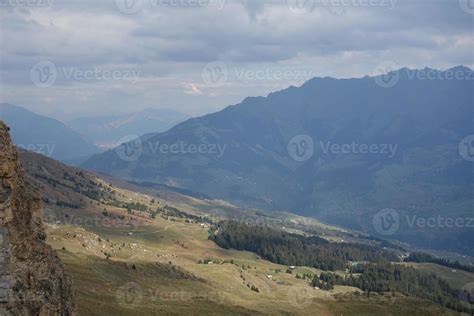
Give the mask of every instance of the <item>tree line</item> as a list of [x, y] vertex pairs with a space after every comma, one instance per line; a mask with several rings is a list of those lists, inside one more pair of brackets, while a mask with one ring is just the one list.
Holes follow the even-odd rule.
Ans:
[[432, 263], [454, 269], [461, 270], [469, 272], [474, 273], [474, 266], [461, 264], [458, 260], [452, 261], [442, 258], [438, 258], [433, 256], [429, 254], [418, 252], [414, 252], [409, 255], [405, 260], [405, 262], [426, 263]]
[[399, 261], [398, 257], [392, 252], [383, 250], [369, 245], [344, 243], [332, 243], [326, 240], [316, 236], [306, 237], [278, 230], [265, 226], [250, 225], [235, 221], [223, 221], [218, 224], [216, 232], [209, 237], [220, 246], [227, 249], [232, 248], [238, 250], [242, 250], [255, 252], [263, 258], [272, 262], [285, 265], [306, 266], [330, 271], [345, 270], [349, 261], [363, 262], [364, 261], [372, 262], [385, 260], [386, 261]]
[[454, 288], [445, 280], [440, 278], [435, 274], [418, 270], [414, 268], [387, 262], [377, 262], [373, 263], [362, 264], [355, 266], [350, 269], [350, 275], [342, 280], [342, 285], [353, 286], [369, 293], [374, 292], [380, 293], [397, 292], [406, 295], [428, 300], [450, 309], [460, 312], [470, 313], [474, 312], [470, 305], [474, 302], [470, 292], [459, 290]]
[[[282, 231], [266, 226], [251, 225], [235, 221], [223, 221], [218, 224], [215, 231], [211, 231], [209, 238], [225, 249], [229, 248], [254, 252], [265, 259], [278, 264], [313, 267], [326, 271], [313, 278], [311, 285], [324, 290], [331, 290], [336, 285], [344, 285], [359, 288], [370, 295], [371, 292], [384, 293], [397, 292], [405, 295], [428, 300], [450, 309], [461, 312], [470, 313], [474, 312], [471, 307], [474, 302], [474, 298], [470, 292], [455, 289], [446, 281], [433, 273], [429, 273], [410, 267], [403, 266], [396, 254], [390, 251], [386, 251], [370, 245], [343, 243], [333, 243], [316, 236], [307, 237]], [[415, 254], [409, 260], [427, 260], [431, 258]], [[350, 267], [344, 276], [327, 271], [345, 270]]]

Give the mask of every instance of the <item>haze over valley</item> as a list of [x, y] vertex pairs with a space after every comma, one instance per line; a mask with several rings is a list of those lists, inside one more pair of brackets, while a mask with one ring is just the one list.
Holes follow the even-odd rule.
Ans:
[[474, 10], [470, 0], [439, 1], [405, 0], [346, 1], [324, 0], [206, 0], [20, 1], [8, 0], [0, 3], [0, 306], [0, 315], [312, 315], [474, 315]]

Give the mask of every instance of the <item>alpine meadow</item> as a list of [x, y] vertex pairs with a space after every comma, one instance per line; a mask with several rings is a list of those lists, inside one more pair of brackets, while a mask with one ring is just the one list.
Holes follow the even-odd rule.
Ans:
[[393, 315], [474, 315], [474, 2], [468, 0], [0, 0], [0, 316], [277, 315], [339, 316]]

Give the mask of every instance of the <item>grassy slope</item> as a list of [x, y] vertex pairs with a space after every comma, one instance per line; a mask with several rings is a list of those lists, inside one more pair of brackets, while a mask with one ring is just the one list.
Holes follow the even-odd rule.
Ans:
[[[426, 315], [455, 314], [427, 303], [398, 296], [394, 298], [388, 297], [368, 298], [348, 295], [356, 289], [338, 286], [334, 291], [326, 292], [312, 289], [306, 281], [297, 279], [292, 275], [283, 272], [275, 273], [275, 268], [283, 271], [287, 268], [259, 259], [255, 254], [221, 249], [207, 239], [207, 231], [196, 224], [175, 223], [172, 227], [168, 221], [159, 219], [150, 225], [138, 227], [130, 237], [126, 228], [102, 227], [91, 227], [87, 230], [61, 225], [49, 226], [49, 242], [59, 251], [68, 271], [72, 274], [78, 299], [78, 308], [81, 315], [99, 315], [111, 313], [118, 315], [153, 315], [193, 313], [198, 314], [271, 314], [314, 315], [315, 310], [320, 315], [366, 315], [381, 314], [392, 315], [413, 314]], [[130, 282], [138, 284], [139, 293], [126, 300], [120, 291], [127, 288]], [[111, 244], [116, 253], [109, 261], [99, 251], [104, 248], [111, 249]], [[200, 259], [212, 259], [215, 263], [211, 265], [196, 264]], [[247, 288], [247, 283], [257, 286], [261, 293], [256, 293]], [[319, 272], [309, 268], [299, 268], [298, 272]], [[224, 260], [235, 263], [218, 264]]]
[[[199, 315], [256, 315], [260, 314], [287, 315], [365, 315], [381, 314], [392, 315], [411, 314], [428, 315], [455, 314], [431, 304], [401, 297], [378, 296], [376, 299], [353, 295], [355, 288], [337, 287], [334, 291], [328, 292], [312, 289], [308, 280], [295, 279], [295, 275], [285, 273], [286, 268], [260, 259], [252, 253], [221, 249], [208, 239], [207, 228], [198, 223], [186, 223], [181, 219], [152, 218], [137, 212], [131, 215], [121, 208], [106, 205], [108, 197], [124, 202], [133, 201], [156, 207], [151, 201], [177, 206], [182, 210], [198, 214], [206, 210], [218, 210], [210, 212], [217, 220], [225, 213], [238, 212], [242, 218], [254, 220], [256, 211], [241, 210], [224, 202], [216, 201], [202, 201], [166, 192], [135, 192], [135, 187], [127, 185], [121, 188], [86, 172], [78, 181], [95, 182], [94, 189], [106, 191], [105, 200], [99, 203], [74, 192], [62, 185], [53, 186], [42, 178], [31, 177], [32, 171], [63, 181], [63, 175], [65, 171], [73, 175], [77, 170], [34, 156], [26, 157], [29, 180], [40, 190], [52, 198], [59, 198], [86, 205], [79, 209], [70, 209], [51, 204], [45, 204], [45, 212], [48, 223], [48, 242], [57, 250], [67, 269], [73, 278], [79, 315]], [[311, 231], [322, 231], [331, 238], [339, 238], [341, 231], [316, 222], [305, 222]], [[286, 215], [280, 214], [266, 219], [264, 223], [290, 224], [280, 220]], [[301, 267], [295, 273], [320, 272], [314, 269]], [[197, 262], [209, 258], [214, 264], [204, 265]], [[246, 284], [254, 285], [259, 289], [259, 293], [250, 290]], [[299, 231], [300, 226], [295, 224], [292, 230]], [[291, 220], [306, 221], [294, 216]], [[112, 255], [111, 259], [106, 259], [105, 253]], [[107, 217], [103, 215], [104, 208], [108, 213]]]
[[448, 281], [453, 287], [458, 288], [462, 288], [467, 285], [470, 284], [474, 285], [474, 273], [470, 273], [465, 271], [452, 269], [447, 267], [441, 266], [437, 264], [427, 263], [404, 263], [405, 265], [414, 267], [428, 272], [434, 273]]

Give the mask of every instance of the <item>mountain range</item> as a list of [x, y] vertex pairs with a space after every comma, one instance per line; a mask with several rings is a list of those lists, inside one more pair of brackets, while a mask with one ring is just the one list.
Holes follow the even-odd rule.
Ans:
[[[216, 113], [188, 120], [163, 133], [149, 134], [91, 158], [82, 166], [129, 180], [163, 184], [199, 192], [245, 205], [274, 210], [287, 210], [367, 232], [416, 244], [421, 247], [447, 249], [472, 254], [473, 236], [468, 225], [473, 209], [473, 164], [470, 158], [473, 143], [467, 137], [473, 134], [473, 73], [471, 69], [461, 66], [444, 71], [429, 69], [412, 70], [405, 68], [381, 76], [346, 79], [314, 78], [299, 87], [290, 87], [263, 97], [252, 97]], [[425, 224], [439, 217], [463, 221], [461, 227], [439, 224], [432, 226]], [[391, 226], [376, 224], [379, 215], [392, 220]]]
[[[474, 278], [472, 260], [455, 254], [442, 253], [446, 261], [431, 261], [434, 257], [419, 253], [415, 262], [411, 261], [413, 249], [405, 249], [398, 243], [392, 243], [363, 234], [322, 223], [316, 220], [287, 213], [242, 208], [224, 201], [187, 195], [164, 186], [143, 186], [66, 165], [44, 156], [21, 150], [19, 156], [26, 172], [25, 181], [31, 189], [42, 195], [47, 241], [57, 253], [71, 279], [78, 315], [128, 315], [181, 314], [182, 309], [193, 310], [194, 314], [240, 315], [261, 314], [284, 315], [313, 315], [316, 309], [318, 314], [331, 315], [349, 314], [380, 315], [390, 314], [461, 315], [453, 310], [468, 310]], [[387, 271], [383, 263], [372, 263], [389, 279], [393, 273], [405, 279], [388, 282], [383, 278], [381, 282], [393, 287], [400, 283], [419, 284], [422, 290], [407, 292], [408, 285], [387, 293], [385, 289], [368, 292], [360, 290], [365, 286], [357, 284], [327, 286], [311, 281], [333, 274], [320, 270], [317, 266], [334, 269], [333, 264], [354, 265], [353, 259], [363, 256], [372, 262], [382, 257], [393, 261], [390, 265], [395, 272]], [[53, 297], [72, 297], [67, 290], [53, 285], [62, 292], [55, 292]], [[336, 272], [349, 280], [353, 276], [352, 271], [344, 269]], [[40, 301], [34, 297], [41, 308], [47, 308], [54, 300]], [[303, 241], [311, 249], [299, 249], [297, 240]], [[307, 261], [301, 267], [302, 259], [318, 256], [318, 261]], [[439, 293], [432, 284], [440, 284], [447, 290]], [[51, 293], [49, 286], [47, 292], [43, 286], [35, 294]], [[225, 229], [240, 226], [241, 232]], [[247, 249], [253, 242], [260, 246], [253, 249]], [[438, 293], [453, 304], [439, 298]], [[270, 247], [276, 250], [261, 253]], [[20, 288], [22, 293], [32, 287]], [[43, 279], [39, 285], [49, 284]], [[275, 252], [278, 257], [267, 257]], [[281, 235], [287, 238], [282, 242]], [[461, 260], [463, 264], [452, 261]], [[313, 247], [318, 243], [319, 249]]]
[[4, 120], [10, 127], [13, 141], [16, 146], [65, 162], [72, 164], [80, 163], [93, 154], [98, 153], [100, 150], [91, 143], [86, 140], [83, 136], [60, 121], [34, 113], [22, 107], [6, 103], [0, 104], [0, 119]]
[[115, 146], [120, 139], [134, 135], [140, 136], [148, 133], [157, 132], [163, 132], [169, 129], [175, 125], [184, 121], [189, 118], [189, 116], [174, 110], [168, 109], [154, 109], [150, 108], [142, 111], [130, 113], [129, 114], [79, 118], [68, 122], [69, 126], [83, 135], [88, 139], [99, 147], [109, 149]]
[[179, 112], [168, 109], [148, 109], [127, 114], [78, 118], [64, 123], [52, 118], [37, 114], [23, 107], [2, 102], [0, 106], [0, 119], [4, 120], [10, 127], [13, 140], [17, 146], [69, 164], [76, 165], [83, 162], [93, 155], [114, 147], [126, 140], [132, 139], [150, 132], [162, 132], [190, 117]]

